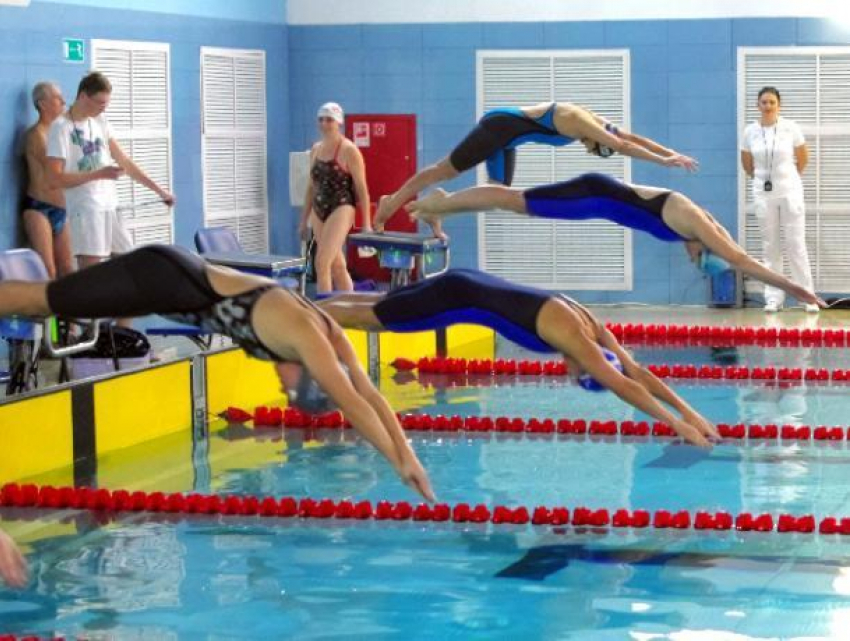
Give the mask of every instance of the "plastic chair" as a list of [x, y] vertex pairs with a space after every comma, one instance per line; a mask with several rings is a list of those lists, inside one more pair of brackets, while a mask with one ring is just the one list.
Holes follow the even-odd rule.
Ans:
[[238, 239], [232, 230], [226, 227], [210, 227], [208, 228], [202, 228], [197, 231], [194, 238], [197, 250], [202, 254], [216, 252], [244, 252]]
[[[40, 323], [25, 318], [0, 318], [0, 337], [9, 341], [10, 351], [10, 377], [7, 388], [10, 393], [25, 391], [36, 386], [39, 355], [41, 343], [51, 356], [61, 358], [90, 349], [96, 344], [99, 333], [98, 324], [93, 322], [89, 339], [72, 345], [60, 347], [54, 343], [49, 318]], [[0, 282], [12, 280], [28, 282], [46, 282], [49, 278], [41, 257], [31, 249], [14, 249], [0, 252]]]

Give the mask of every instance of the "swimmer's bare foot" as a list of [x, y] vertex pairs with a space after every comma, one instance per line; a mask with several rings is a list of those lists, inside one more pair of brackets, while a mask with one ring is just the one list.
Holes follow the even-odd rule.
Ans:
[[427, 196], [419, 200], [412, 201], [405, 206], [405, 210], [410, 214], [413, 219], [422, 221], [429, 225], [433, 230], [435, 237], [439, 238], [443, 240], [448, 240], [447, 235], [442, 231], [441, 220], [441, 214], [445, 212], [444, 206], [445, 202], [448, 198], [448, 192], [438, 187]]
[[373, 223], [375, 231], [379, 233], [383, 233], [385, 228], [386, 223], [392, 216], [397, 209], [395, 202], [394, 195], [384, 195], [379, 200], [377, 211]]

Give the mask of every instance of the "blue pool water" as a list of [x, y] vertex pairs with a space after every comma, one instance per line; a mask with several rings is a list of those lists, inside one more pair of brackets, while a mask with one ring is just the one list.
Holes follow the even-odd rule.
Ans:
[[[26, 521], [5, 521], [22, 513], [0, 512], [6, 527], [29, 544], [33, 581], [25, 592], [0, 591], [0, 632], [78, 635], [93, 639], [469, 639], [608, 639], [709, 641], [729, 639], [822, 638], [847, 639], [850, 634], [850, 545], [837, 537], [726, 532], [581, 532], [549, 528], [294, 521], [223, 517], [170, 518], [129, 515], [104, 525], [87, 513], [28, 513]], [[740, 511], [850, 516], [849, 451], [844, 444], [751, 445], [723, 444], [708, 452], [665, 442], [590, 441], [579, 437], [418, 434], [413, 439], [441, 501], [474, 503]], [[104, 477], [120, 468], [140, 481], [154, 476], [171, 489], [235, 493], [416, 501], [382, 460], [349, 433], [325, 432], [308, 441], [301, 432], [258, 431], [232, 426], [211, 434], [208, 456], [189, 457], [164, 471], [148, 446], [101, 464]], [[384, 382], [397, 406], [438, 413], [605, 418], [642, 418], [609, 395], [590, 395], [562, 382], [539, 380], [477, 388], [432, 387]], [[790, 388], [716, 385], [678, 387], [686, 398], [715, 421], [849, 424], [848, 386], [817, 386]]]

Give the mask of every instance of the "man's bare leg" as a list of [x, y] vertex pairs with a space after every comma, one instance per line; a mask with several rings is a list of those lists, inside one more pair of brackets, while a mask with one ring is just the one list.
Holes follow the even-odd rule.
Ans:
[[54, 257], [54, 240], [51, 226], [49, 220], [41, 213], [32, 209], [26, 209], [23, 214], [25, 232], [32, 248], [42, 259], [50, 279], [56, 279], [57, 269]]

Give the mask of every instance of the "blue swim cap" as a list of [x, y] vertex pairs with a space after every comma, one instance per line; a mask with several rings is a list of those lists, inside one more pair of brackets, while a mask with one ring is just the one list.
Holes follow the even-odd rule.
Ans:
[[[600, 392], [607, 391], [607, 388], [589, 374], [585, 372], [578, 377], [578, 383], [584, 390], [594, 392]], [[624, 370], [621, 362], [616, 354], [606, 348], [600, 346], [603, 355], [609, 363], [610, 363], [622, 374]]]
[[732, 269], [728, 262], [707, 250], [703, 250], [700, 255], [699, 261], [698, 263], [699, 269], [708, 275], [714, 276]]

